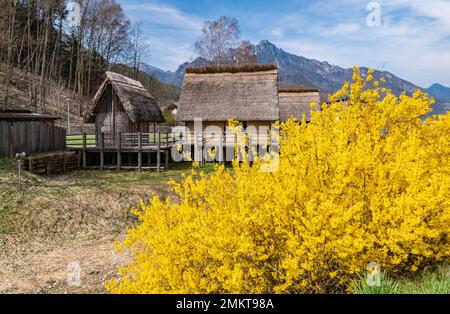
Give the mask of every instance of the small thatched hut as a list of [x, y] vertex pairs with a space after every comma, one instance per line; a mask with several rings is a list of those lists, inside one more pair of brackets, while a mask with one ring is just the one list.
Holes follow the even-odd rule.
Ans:
[[143, 86], [140, 82], [116, 73], [110, 72], [106, 72], [106, 77], [93, 99], [93, 107], [90, 113], [84, 121], [88, 123], [95, 123], [96, 131], [97, 135], [102, 132], [112, 135], [113, 139], [118, 133], [153, 132], [156, 124], [165, 121], [162, 113], [153, 97]]
[[277, 87], [277, 67], [273, 65], [245, 65], [241, 66], [223, 66], [196, 68], [187, 68], [183, 87], [178, 105], [177, 116], [177, 122], [185, 122], [187, 128], [192, 132], [194, 128], [194, 119], [201, 119], [203, 124], [203, 131], [210, 126], [214, 126], [224, 130], [230, 118], [243, 122], [245, 128], [254, 127], [258, 130], [261, 126], [268, 127], [279, 118]]
[[280, 120], [285, 121], [292, 117], [296, 117], [298, 121], [301, 121], [304, 113], [307, 122], [310, 121], [310, 107], [311, 103], [316, 103], [316, 111], [320, 104], [320, 93], [318, 89], [310, 88], [280, 88], [278, 92], [279, 105], [280, 113]]

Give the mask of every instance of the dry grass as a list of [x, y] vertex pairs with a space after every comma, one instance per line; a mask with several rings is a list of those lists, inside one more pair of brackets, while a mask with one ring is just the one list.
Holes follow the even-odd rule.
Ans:
[[226, 73], [243, 73], [254, 72], [267, 71], [276, 70], [278, 66], [271, 64], [246, 64], [242, 65], [225, 65], [217, 66], [195, 67], [190, 67], [186, 68], [186, 73], [195, 74], [203, 74]]
[[[103, 293], [103, 281], [116, 275], [117, 267], [125, 263], [130, 257], [117, 254], [114, 249], [114, 241], [122, 239], [128, 227], [136, 223], [136, 219], [130, 212], [130, 208], [139, 206], [140, 199], [147, 200], [155, 192], [163, 197], [171, 194], [170, 187], [165, 183], [171, 178], [180, 179], [180, 174], [189, 171], [189, 166], [182, 166], [158, 174], [154, 172], [78, 171], [63, 175], [48, 177], [41, 177], [26, 173], [24, 183], [24, 191], [20, 194], [16, 188], [17, 178], [12, 160], [0, 158], [0, 219], [3, 226], [0, 230], [0, 293]], [[80, 263], [82, 285], [78, 287], [70, 287], [66, 284], [67, 266], [71, 261]]]

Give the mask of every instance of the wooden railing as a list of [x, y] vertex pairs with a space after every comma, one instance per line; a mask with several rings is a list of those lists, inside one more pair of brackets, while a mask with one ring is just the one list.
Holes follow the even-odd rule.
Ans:
[[[222, 145], [227, 145], [227, 146], [236, 144], [239, 141], [243, 141], [233, 132], [214, 133], [212, 132], [184, 132], [181, 139], [181, 143], [190, 145], [203, 144], [217, 144], [222, 143]], [[246, 133], [242, 133], [246, 137], [248, 141], [254, 144], [258, 144], [262, 145], [270, 143], [270, 134], [260, 133], [256, 134], [252, 133], [248, 134]]]
[[119, 146], [123, 148], [141, 148], [157, 146], [168, 146], [172, 145], [176, 142], [181, 140], [181, 136], [171, 134], [171, 133], [139, 133], [120, 133], [114, 134], [110, 133], [90, 134], [75, 134], [67, 135], [66, 139], [67, 147], [72, 148], [81, 148], [102, 147], [107, 149], [110, 148], [116, 148]]
[[[68, 148], [90, 148], [101, 147], [105, 149], [118, 148], [116, 147], [127, 148], [141, 148], [161, 146], [171, 146], [175, 144], [192, 145], [217, 144], [221, 143], [224, 145], [235, 145], [240, 140], [235, 133], [231, 132], [216, 133], [210, 132], [185, 132], [177, 134], [167, 133], [139, 133], [120, 133], [114, 134], [110, 133], [90, 134], [75, 134], [67, 135], [66, 142]], [[262, 133], [257, 134], [248, 134], [249, 141], [254, 145], [268, 145], [270, 141], [270, 134]]]

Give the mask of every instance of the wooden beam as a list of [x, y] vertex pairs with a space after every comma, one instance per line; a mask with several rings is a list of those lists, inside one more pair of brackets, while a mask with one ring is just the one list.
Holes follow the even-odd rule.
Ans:
[[251, 134], [249, 134], [248, 142], [248, 146], [247, 161], [249, 166], [250, 166], [253, 160], [253, 156], [252, 147], [253, 143], [252, 142]]
[[157, 172], [160, 172], [161, 160], [160, 150], [160, 146], [161, 142], [160, 141], [160, 137], [161, 133], [159, 132], [158, 131], [157, 142]]
[[117, 151], [117, 169], [120, 170], [121, 168], [121, 132], [118, 133]]
[[66, 171], [66, 163], [65, 152], [63, 152], [62, 159], [63, 169], [63, 173], [67, 172]]
[[165, 149], [165, 169], [168, 169], [169, 167], [169, 149]]
[[218, 149], [219, 149], [218, 156], [219, 160], [218, 160], [220, 165], [221, 164], [224, 162], [224, 139], [223, 132], [221, 132], [220, 137], [220, 143]]
[[141, 132], [138, 132], [138, 171], [140, 172], [142, 169], [142, 136]]
[[103, 171], [104, 165], [104, 132], [101, 132], [100, 137], [100, 169], [102, 169]]
[[83, 144], [82, 153], [82, 158], [83, 168], [86, 168], [87, 164], [86, 147], [86, 133], [83, 133], [83, 142], [82, 146]]

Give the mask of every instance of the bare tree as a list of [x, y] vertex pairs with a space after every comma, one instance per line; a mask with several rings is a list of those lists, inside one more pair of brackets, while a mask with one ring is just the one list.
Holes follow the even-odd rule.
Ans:
[[138, 75], [140, 68], [141, 60], [149, 57], [149, 47], [146, 41], [146, 37], [143, 37], [142, 24], [139, 22], [133, 25], [129, 36], [130, 38], [130, 54], [129, 58], [131, 59], [131, 65], [133, 68], [133, 78], [138, 80]]
[[256, 48], [256, 46], [249, 41], [247, 40], [243, 40], [245, 41], [242, 41], [238, 48], [234, 50], [234, 53], [233, 58], [235, 62], [237, 65], [244, 64], [253, 64], [257, 63]]
[[239, 43], [240, 35], [240, 29], [237, 20], [234, 18], [223, 16], [215, 21], [206, 21], [202, 30], [202, 34], [195, 44], [195, 49], [197, 54], [202, 57], [217, 65], [225, 64], [232, 62], [232, 57], [231, 53], [232, 49], [236, 49]]

